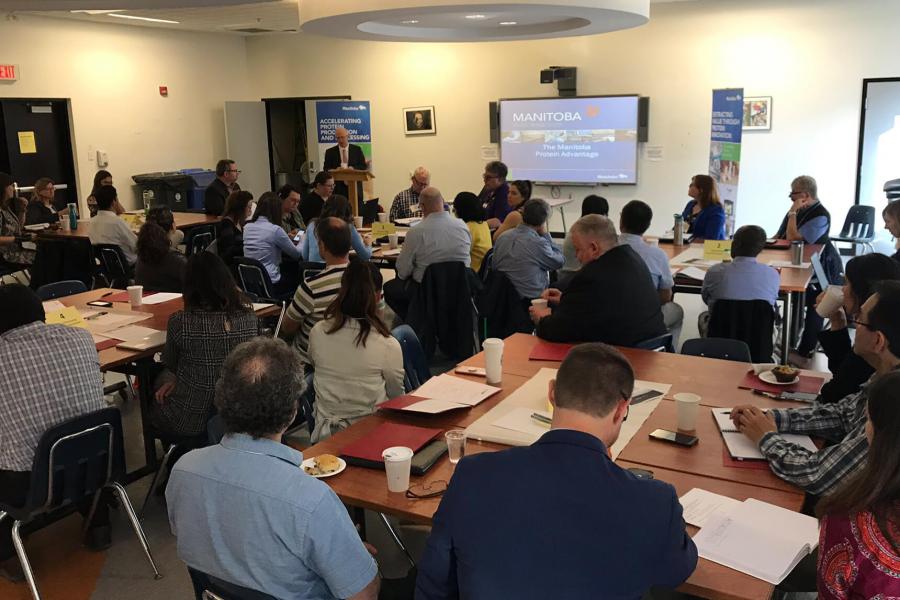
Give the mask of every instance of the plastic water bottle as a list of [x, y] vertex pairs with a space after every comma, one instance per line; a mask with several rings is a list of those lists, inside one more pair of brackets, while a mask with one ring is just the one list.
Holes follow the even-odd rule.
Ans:
[[77, 205], [74, 203], [68, 203], [69, 215], [69, 221], [70, 229], [74, 230], [77, 229], [78, 220], [77, 209]]
[[674, 216], [673, 241], [673, 244], [679, 246], [683, 245], [684, 240], [683, 215], [677, 212]]

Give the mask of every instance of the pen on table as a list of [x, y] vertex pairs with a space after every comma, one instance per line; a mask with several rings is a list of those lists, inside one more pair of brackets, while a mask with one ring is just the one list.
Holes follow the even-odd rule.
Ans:
[[538, 413], [532, 413], [531, 418], [543, 424], [549, 425], [552, 424], [552, 419], [542, 414]]
[[101, 311], [97, 313], [86, 317], [85, 316], [85, 320], [90, 320], [95, 319], [108, 314], [106, 311]]
[[101, 298], [105, 298], [106, 297], [114, 294], [116, 292], [112, 291], [110, 292], [108, 292], [102, 295]]

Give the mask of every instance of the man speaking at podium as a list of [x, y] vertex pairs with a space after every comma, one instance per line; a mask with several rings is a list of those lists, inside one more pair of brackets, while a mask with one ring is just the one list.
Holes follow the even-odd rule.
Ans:
[[[349, 131], [343, 127], [336, 127], [335, 134], [337, 145], [327, 149], [325, 153], [323, 169], [327, 171], [340, 168], [350, 168], [365, 171], [369, 169], [362, 150], [359, 146], [349, 143]], [[339, 194], [349, 198], [346, 182], [336, 181], [335, 185], [334, 194]], [[362, 214], [363, 199], [362, 182], [357, 183], [358, 214]]]

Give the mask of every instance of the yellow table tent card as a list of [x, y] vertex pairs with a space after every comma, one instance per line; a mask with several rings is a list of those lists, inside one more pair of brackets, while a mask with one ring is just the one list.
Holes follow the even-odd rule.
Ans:
[[722, 261], [731, 261], [731, 254], [732, 240], [704, 240], [703, 260]]

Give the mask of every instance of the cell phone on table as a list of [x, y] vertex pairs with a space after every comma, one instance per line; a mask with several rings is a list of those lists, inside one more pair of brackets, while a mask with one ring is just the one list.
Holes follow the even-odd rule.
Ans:
[[98, 300], [96, 301], [92, 301], [87, 303], [87, 305], [95, 307], [111, 308], [114, 305], [110, 302]]
[[455, 373], [466, 375], [486, 377], [486, 372], [485, 368], [479, 367], [460, 366], [455, 369]]
[[698, 437], [662, 429], [657, 429], [649, 434], [651, 438], [676, 444], [688, 447], [695, 445], [698, 441]]

